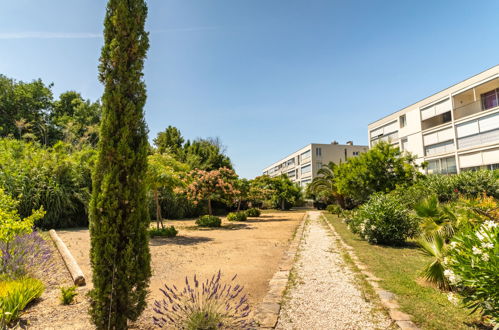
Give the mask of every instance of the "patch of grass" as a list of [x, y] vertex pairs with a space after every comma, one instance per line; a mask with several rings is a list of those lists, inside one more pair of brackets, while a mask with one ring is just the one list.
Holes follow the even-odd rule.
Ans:
[[375, 276], [381, 278], [380, 286], [396, 294], [401, 310], [414, 316], [413, 321], [424, 329], [467, 329], [482, 328], [479, 315], [470, 315], [466, 309], [454, 305], [448, 301], [446, 294], [431, 286], [424, 284], [419, 275], [424, 267], [431, 259], [421, 253], [414, 242], [410, 242], [406, 245], [401, 247], [393, 247], [373, 245], [361, 240], [348, 229], [346, 225], [336, 215], [324, 214], [326, 218], [334, 227], [337, 232], [347, 244], [354, 248], [355, 253], [362, 263], [364, 263]]

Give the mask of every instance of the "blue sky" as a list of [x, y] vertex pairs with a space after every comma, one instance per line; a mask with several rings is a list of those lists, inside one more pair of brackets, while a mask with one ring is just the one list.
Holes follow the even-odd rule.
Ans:
[[[260, 174], [264, 167], [311, 142], [321, 143], [353, 141], [357, 144], [367, 144], [367, 124], [375, 120], [499, 63], [499, 46], [498, 1], [404, 1], [228, 0], [149, 0], [148, 28], [151, 33], [151, 43], [145, 73], [148, 92], [146, 115], [151, 138], [169, 125], [177, 126], [186, 138], [217, 136], [221, 138], [239, 174], [249, 178]], [[77, 90], [92, 101], [100, 97], [102, 88], [96, 77], [105, 5], [103, 0], [18, 0], [0, 2], [0, 73], [21, 80], [41, 79], [55, 84], [53, 89], [56, 95], [67, 90]]]

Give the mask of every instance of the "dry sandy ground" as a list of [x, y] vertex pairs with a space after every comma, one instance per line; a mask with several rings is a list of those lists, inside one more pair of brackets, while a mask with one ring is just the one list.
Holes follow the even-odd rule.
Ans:
[[[200, 278], [210, 277], [220, 269], [228, 281], [234, 274], [238, 274], [238, 283], [244, 285], [251, 304], [255, 306], [266, 295], [269, 280], [278, 269], [278, 264], [292, 236], [304, 214], [303, 212], [278, 212], [274, 213], [265, 213], [259, 218], [250, 218], [245, 222], [228, 222], [223, 218], [223, 228], [197, 229], [193, 220], [185, 220], [165, 221], [166, 225], [173, 225], [180, 231], [176, 238], [153, 238], [150, 243], [153, 273], [150, 285], [149, 305], [136, 326], [141, 329], [151, 328], [152, 302], [162, 296], [158, 289], [166, 283], [183, 287], [186, 275], [191, 278], [195, 274]], [[26, 315], [32, 329], [88, 329], [90, 325], [87, 314], [88, 302], [85, 296], [91, 286], [91, 270], [89, 260], [89, 234], [87, 229], [59, 230], [59, 235], [66, 244], [79, 264], [87, 279], [87, 286], [79, 289], [80, 293], [77, 304], [70, 306], [60, 306], [57, 301], [58, 287], [48, 290], [42, 297], [42, 301], [32, 308]], [[69, 275], [65, 269], [59, 265], [52, 275], [57, 282], [67, 285]]]

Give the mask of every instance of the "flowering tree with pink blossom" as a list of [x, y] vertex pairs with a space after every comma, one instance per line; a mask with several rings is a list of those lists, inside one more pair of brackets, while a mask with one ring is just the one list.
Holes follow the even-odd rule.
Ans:
[[185, 191], [188, 198], [195, 204], [206, 201], [207, 203], [209, 215], [212, 215], [212, 201], [220, 201], [228, 203], [234, 203], [239, 193], [239, 192], [235, 184], [238, 177], [234, 171], [225, 167], [220, 168], [220, 169], [208, 171], [196, 169], [190, 172], [188, 178], [188, 182]]

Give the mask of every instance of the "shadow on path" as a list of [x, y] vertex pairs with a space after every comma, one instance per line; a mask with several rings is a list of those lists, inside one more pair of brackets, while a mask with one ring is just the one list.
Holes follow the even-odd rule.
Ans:
[[176, 245], [179, 245], [190, 246], [202, 243], [213, 241], [213, 239], [212, 238], [204, 237], [195, 237], [181, 236], [178, 236], [170, 238], [164, 237], [159, 237], [151, 238], [150, 241], [150, 245], [153, 246]]

